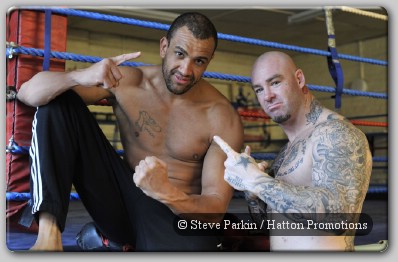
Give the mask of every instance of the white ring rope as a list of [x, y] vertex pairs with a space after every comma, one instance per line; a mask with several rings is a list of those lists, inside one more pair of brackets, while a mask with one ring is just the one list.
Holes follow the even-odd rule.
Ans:
[[[356, 14], [370, 17], [376, 19], [387, 21], [388, 19], [389, 18], [385, 15], [380, 14], [372, 12], [366, 11], [359, 9], [346, 6], [341, 6], [340, 9], [345, 12], [348, 12]], [[334, 7], [334, 8], [338, 8], [339, 7]]]

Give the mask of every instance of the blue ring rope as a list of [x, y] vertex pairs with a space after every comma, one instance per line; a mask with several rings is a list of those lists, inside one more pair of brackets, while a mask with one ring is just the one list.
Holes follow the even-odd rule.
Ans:
[[[104, 58], [99, 57], [83, 55], [75, 54], [66, 52], [52, 51], [50, 57], [54, 58], [75, 61], [80, 62], [84, 62], [95, 63], [100, 61]], [[240, 82], [250, 83], [250, 77], [214, 72], [205, 72], [203, 76], [207, 78], [226, 80]], [[41, 49], [20, 46], [12, 48], [6, 47], [6, 57], [10, 54], [16, 55], [17, 54], [22, 54], [36, 56], [43, 56], [45, 52]], [[383, 93], [362, 91], [356, 90], [347, 89], [343, 89], [343, 94], [355, 96], [365, 96], [375, 98], [384, 99], [388, 98], [387, 94]], [[332, 87], [308, 84], [308, 88], [315, 91], [335, 93], [336, 89]], [[134, 62], [125, 62], [120, 65], [127, 66], [143, 66], [149, 64]]]
[[[14, 201], [22, 201], [29, 200], [30, 198], [30, 193], [11, 192], [6, 192], [6, 200], [9, 201], [13, 200]], [[78, 194], [72, 192], [70, 195], [70, 200], [80, 200], [80, 198]]]
[[[98, 20], [126, 24], [131, 25], [162, 30], [167, 30], [171, 25], [148, 21], [103, 14], [94, 12], [84, 11], [72, 9], [57, 8], [39, 7], [31, 7], [27, 6], [26, 9], [31, 10], [38, 10], [43, 11], [49, 9], [54, 13], [66, 15], [75, 16]], [[230, 41], [239, 42], [254, 45], [262, 46], [306, 53], [323, 56], [331, 56], [331, 53], [327, 51], [284, 44], [257, 39], [244, 37], [229, 34], [219, 33], [218, 34], [219, 39]], [[343, 54], [339, 54], [337, 58], [348, 60], [367, 63], [384, 66], [389, 65], [386, 61]]]

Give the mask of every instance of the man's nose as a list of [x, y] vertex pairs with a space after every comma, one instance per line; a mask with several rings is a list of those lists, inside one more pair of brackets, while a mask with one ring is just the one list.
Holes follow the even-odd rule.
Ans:
[[187, 60], [183, 60], [181, 63], [180, 67], [179, 68], [180, 73], [184, 76], [188, 76], [191, 75], [192, 67], [192, 66], [191, 62]]
[[268, 87], [264, 89], [264, 100], [267, 102], [271, 102], [272, 100], [275, 96], [275, 95], [269, 87]]

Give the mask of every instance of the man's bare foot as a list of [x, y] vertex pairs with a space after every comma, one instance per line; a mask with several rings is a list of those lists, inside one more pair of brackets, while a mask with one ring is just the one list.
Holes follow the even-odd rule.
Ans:
[[46, 244], [38, 243], [38, 241], [36, 241], [36, 243], [28, 250], [33, 251], [56, 251], [61, 252], [63, 251], [63, 247], [62, 244], [60, 245], [57, 243], [51, 243], [50, 245]]
[[63, 251], [61, 233], [58, 227], [56, 220], [54, 216], [48, 213], [41, 213], [39, 219], [39, 231], [38, 236], [36, 242], [29, 250], [36, 251]]

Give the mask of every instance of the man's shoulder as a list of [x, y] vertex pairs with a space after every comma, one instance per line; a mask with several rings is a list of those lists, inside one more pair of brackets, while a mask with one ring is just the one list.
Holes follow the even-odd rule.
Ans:
[[337, 115], [329, 115], [326, 119], [315, 126], [313, 133], [314, 136], [323, 136], [327, 135], [328, 136], [336, 141], [348, 139], [353, 138], [357, 139], [361, 139], [365, 138], [365, 134], [359, 128], [354, 125], [346, 118], [336, 114]]
[[127, 67], [127, 66], [120, 67], [120, 71], [122, 75], [121, 84], [121, 88], [137, 88], [142, 87], [143, 84], [149, 80], [151, 80], [155, 79], [159, 77], [159, 68], [158, 66], [154, 66], [150, 65], [152, 66], [131, 67]]
[[239, 116], [239, 114], [232, 105], [230, 101], [224, 96], [220, 93], [216, 93], [211, 97], [210, 104], [210, 110], [213, 114], [229, 116]]
[[160, 70], [160, 66], [154, 65], [146, 65], [144, 66], [120, 66], [119, 69], [129, 73], [136, 74], [144, 74], [142, 75], [150, 74], [153, 72], [157, 72]]
[[346, 128], [350, 129], [355, 128], [356, 130], [356, 127], [345, 117], [336, 113], [331, 113], [324, 118], [324, 120], [316, 124], [315, 129], [331, 127], [329, 128], [337, 128], [346, 129]]

